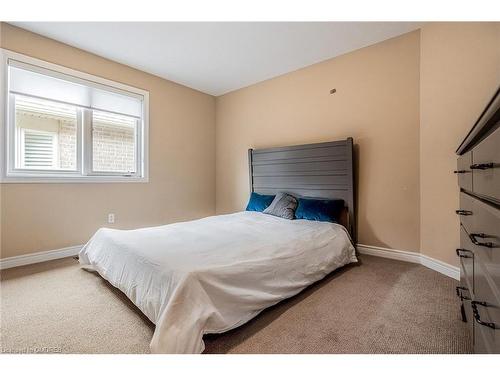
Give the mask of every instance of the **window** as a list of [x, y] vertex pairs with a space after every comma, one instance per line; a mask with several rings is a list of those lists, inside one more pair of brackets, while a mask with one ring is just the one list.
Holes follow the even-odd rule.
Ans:
[[58, 170], [77, 171], [77, 126], [78, 108], [74, 106], [43, 100], [21, 95], [13, 95], [11, 99], [15, 109], [14, 113], [16, 146], [15, 168], [25, 170], [35, 169], [40, 170]]
[[92, 119], [92, 170], [95, 172], [104, 173], [108, 172], [132, 174], [136, 172], [136, 147], [137, 119], [130, 117], [98, 111], [94, 111]]
[[6, 114], [2, 122], [2, 182], [100, 182], [147, 181], [148, 92], [92, 76], [1, 49], [4, 65], [1, 77], [3, 92], [2, 104]]

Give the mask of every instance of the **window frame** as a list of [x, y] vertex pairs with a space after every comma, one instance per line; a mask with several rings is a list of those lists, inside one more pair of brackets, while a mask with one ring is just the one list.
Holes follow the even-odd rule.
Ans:
[[[2, 160], [2, 166], [4, 166], [6, 172], [12, 172], [5, 175], [6, 181], [2, 172], [2, 182], [18, 182], [19, 178], [24, 180], [30, 178], [28, 182], [34, 179], [41, 182], [47, 182], [39, 179], [56, 178], [69, 178], [74, 179], [78, 177], [87, 177], [82, 172], [82, 162], [83, 142], [79, 142], [78, 136], [76, 142], [76, 170], [58, 170], [42, 169], [16, 168], [16, 162], [20, 156], [21, 149], [16, 152], [15, 144], [16, 142], [16, 137], [19, 137], [18, 130], [15, 125], [15, 94], [10, 94], [7, 90], [6, 94], [9, 99], [7, 104], [9, 108], [8, 118], [6, 120], [6, 134], [4, 140], [4, 145], [7, 153], [5, 163]], [[76, 130], [77, 134], [82, 133], [82, 110], [77, 110], [77, 126]], [[9, 138], [9, 136], [14, 138]]]
[[[127, 182], [149, 182], [149, 95], [148, 91], [75, 70], [0, 48], [0, 107], [4, 116], [0, 116], [0, 183], [104, 183]], [[92, 113], [90, 109], [81, 108], [77, 115], [82, 117], [77, 123], [77, 167], [75, 171], [65, 170], [39, 170], [15, 168], [15, 100], [11, 99], [14, 95], [9, 92], [8, 69], [10, 59], [37, 67], [54, 71], [55, 75], [63, 74], [94, 83], [99, 86], [107, 86], [111, 91], [128, 92], [142, 97], [142, 118], [137, 120], [136, 137], [136, 172], [129, 174], [117, 172], [92, 172], [91, 155], [92, 139], [91, 135], [92, 125]]]
[[84, 163], [86, 171], [85, 170], [86, 175], [95, 176], [102, 176], [106, 175], [111, 176], [115, 175], [120, 176], [126, 175], [130, 177], [132, 176], [136, 176], [141, 167], [141, 162], [138, 156], [141, 152], [141, 148], [140, 146], [142, 142], [140, 128], [140, 122], [137, 118], [134, 131], [135, 141], [135, 172], [126, 173], [111, 171], [95, 171], [94, 168], [93, 152], [89, 152], [93, 147], [93, 120], [92, 111], [88, 110], [83, 110], [83, 121], [85, 124], [84, 128], [85, 130], [83, 137], [86, 145], [85, 150], [85, 156], [86, 162]]

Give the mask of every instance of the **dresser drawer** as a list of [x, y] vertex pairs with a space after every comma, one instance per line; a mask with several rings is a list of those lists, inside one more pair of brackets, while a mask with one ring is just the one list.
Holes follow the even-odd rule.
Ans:
[[493, 133], [476, 146], [473, 150], [473, 162], [471, 166], [473, 170], [473, 190], [475, 193], [493, 198], [500, 203], [500, 128], [498, 128]]
[[500, 353], [500, 303], [494, 294], [490, 287], [491, 283], [481, 261], [475, 260], [475, 292], [471, 306], [473, 311], [474, 325], [474, 349], [475, 353]]
[[455, 212], [459, 215], [461, 224], [465, 227], [467, 231], [471, 231], [473, 223], [474, 217], [474, 202], [476, 199], [465, 193], [461, 192], [460, 195], [460, 208]]
[[471, 215], [472, 221], [471, 230], [467, 229], [469, 238], [473, 244], [473, 249], [476, 262], [480, 261], [483, 267], [484, 272], [488, 275], [488, 279], [490, 282], [490, 287], [498, 300], [500, 301], [500, 210], [477, 199], [473, 203], [473, 215]]
[[457, 169], [455, 172], [458, 177], [458, 186], [466, 190], [472, 191], [473, 187], [472, 182], [473, 174], [471, 169], [469, 168], [472, 163], [472, 152], [468, 152], [459, 156], [457, 162]]
[[474, 293], [474, 255], [473, 248], [474, 246], [471, 242], [468, 234], [464, 227], [461, 224], [460, 229], [460, 248], [456, 250], [457, 256], [459, 256], [460, 262], [460, 266], [461, 284], [466, 287], [467, 287], [470, 292]]

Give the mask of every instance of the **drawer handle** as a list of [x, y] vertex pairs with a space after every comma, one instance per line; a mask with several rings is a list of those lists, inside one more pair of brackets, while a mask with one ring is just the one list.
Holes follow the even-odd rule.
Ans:
[[482, 170], [494, 168], [494, 163], [481, 163], [477, 164], [474, 164], [470, 165], [470, 169], [477, 169]]
[[479, 242], [476, 237], [482, 238], [486, 238], [488, 237], [486, 234], [482, 233], [472, 233], [468, 235], [471, 241], [474, 245], [486, 247], [491, 248], [493, 247], [493, 243], [491, 242]]
[[461, 286], [457, 286], [456, 289], [457, 296], [460, 297], [460, 300], [469, 300], [472, 298], [467, 297], [462, 294], [462, 291], [468, 291], [468, 288]]
[[462, 302], [460, 307], [462, 322], [467, 323], [467, 315], [465, 311], [465, 308], [463, 302]]
[[478, 301], [471, 301], [471, 305], [474, 317], [474, 318], [478, 324], [483, 325], [490, 328], [495, 329], [497, 328], [495, 324], [490, 322], [484, 322], [481, 320], [479, 312], [477, 306], [478, 305], [486, 307], [488, 306], [486, 302]]
[[468, 171], [464, 170], [455, 170], [454, 173], [456, 174], [460, 174], [465, 173]]
[[457, 210], [455, 211], [457, 215], [468, 216], [468, 215], [472, 215], [473, 213], [472, 211], [466, 210]]
[[467, 252], [473, 254], [473, 252], [469, 250], [460, 248], [456, 249], [456, 251], [457, 257], [466, 258], [471, 258], [474, 256], [465, 255], [461, 253], [463, 252]]
[[469, 297], [464, 296], [462, 293], [462, 291], [468, 291], [468, 288], [461, 286], [457, 286], [456, 289], [457, 296], [460, 298], [461, 306], [460, 305], [461, 317], [463, 322], [467, 322], [467, 314], [466, 314], [464, 305], [463, 301], [466, 300], [471, 300], [471, 298]]

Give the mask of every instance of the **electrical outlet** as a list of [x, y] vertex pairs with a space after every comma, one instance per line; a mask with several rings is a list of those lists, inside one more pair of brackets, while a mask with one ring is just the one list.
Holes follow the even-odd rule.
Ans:
[[114, 213], [110, 213], [109, 215], [108, 213], [108, 222], [109, 224], [113, 224], [115, 221], [115, 215]]

